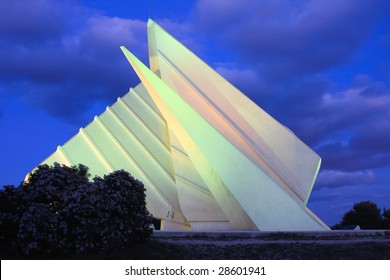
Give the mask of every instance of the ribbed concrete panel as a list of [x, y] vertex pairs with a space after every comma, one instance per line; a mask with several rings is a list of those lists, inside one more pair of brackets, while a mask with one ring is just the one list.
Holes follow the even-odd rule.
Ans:
[[[165, 213], [172, 212], [174, 208], [165, 196], [154, 184], [149, 177], [142, 169], [134, 159], [131, 154], [128, 153], [116, 138], [101, 120], [99, 117], [95, 117], [95, 120], [84, 130], [88, 131], [91, 138], [101, 150], [105, 157], [112, 165], [115, 170], [123, 169], [131, 171], [131, 175], [143, 182], [148, 191], [146, 199], [149, 211], [156, 213], [156, 217], [166, 216]], [[180, 218], [179, 214], [176, 218]]]
[[64, 152], [72, 163], [76, 165], [81, 164], [88, 166], [93, 166], [93, 175], [103, 176], [111, 172], [112, 170], [108, 164], [104, 160], [104, 159], [95, 148], [92, 143], [89, 142], [87, 138], [82, 135], [81, 131], [62, 147]]
[[[155, 114], [159, 116], [161, 120], [165, 122], [165, 121], [161, 113], [156, 105], [152, 99], [142, 83], [140, 84], [134, 88], [130, 89], [131, 92], [138, 97], [141, 101], [145, 102], [148, 106]], [[168, 136], [168, 134], [164, 134], [167, 138]]]
[[159, 188], [164, 195], [173, 206], [178, 206], [176, 190], [174, 183], [165, 171], [157, 170], [161, 168], [152, 156], [151, 156], [149, 152], [131, 131], [127, 130], [123, 122], [115, 113], [111, 108], [107, 108], [107, 110], [100, 118], [104, 124], [109, 130], [124, 150], [132, 157], [144, 174], [147, 174], [150, 181]]
[[138, 143], [149, 155], [152, 159], [158, 163], [163, 171], [167, 172], [169, 176], [173, 179], [174, 174], [173, 169], [173, 165], [169, 149], [165, 145], [165, 143], [161, 143], [162, 140], [156, 136], [156, 133], [149, 127], [151, 126], [150, 121], [147, 123], [140, 119], [134, 112], [134, 110], [120, 99], [110, 108], [116, 115], [126, 128], [125, 128], [134, 138]]
[[166, 125], [165, 120], [158, 116], [158, 115], [150, 106], [146, 106], [147, 103], [145, 102], [135, 94], [131, 91], [130, 93], [123, 97], [123, 100], [137, 117], [141, 121], [143, 125], [147, 126], [150, 130], [154, 132], [157, 137], [164, 143], [167, 143], [168, 136], [166, 130]]
[[57, 151], [48, 157], [45, 161], [46, 164], [51, 165], [57, 162], [57, 163], [62, 164], [69, 165], [69, 161], [66, 160], [58, 150]]

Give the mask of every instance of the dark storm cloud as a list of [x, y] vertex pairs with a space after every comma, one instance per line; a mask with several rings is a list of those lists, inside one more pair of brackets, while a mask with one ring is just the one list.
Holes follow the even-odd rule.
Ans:
[[262, 74], [274, 79], [284, 79], [304, 74], [323, 71], [349, 58], [351, 54], [367, 36], [375, 22], [388, 11], [389, 5], [386, 1], [373, 1], [363, 0], [359, 1], [343, 0], [338, 1], [278, 0], [269, 0], [259, 1], [255, 0], [243, 1], [238, 0], [226, 1], [213, 1], [199, 0], [197, 6], [197, 14], [198, 25], [211, 34], [220, 38], [222, 44], [226, 43], [234, 49], [245, 62], [256, 66]]
[[381, 173], [388, 173], [388, 168], [390, 164], [390, 113], [388, 109], [390, 105], [390, 89], [381, 87], [379, 94], [366, 94], [378, 86], [378, 82], [372, 81], [371, 84], [352, 86], [347, 90], [331, 95], [325, 95], [322, 103], [318, 110], [320, 115], [315, 118], [320, 134], [319, 140], [316, 150], [322, 158], [322, 171], [318, 179], [317, 186], [322, 187], [361, 186], [369, 186], [375, 183], [386, 185], [386, 180], [381, 183], [379, 178]]
[[345, 172], [337, 170], [338, 171], [332, 170], [325, 170], [319, 174], [318, 179], [317, 177], [316, 187], [320, 188], [322, 187], [333, 188], [357, 185], [372, 185], [376, 182], [376, 178], [374, 172], [370, 171]]
[[[318, 111], [317, 122], [319, 128], [325, 127], [321, 136], [321, 142], [318, 151], [324, 158], [324, 167], [331, 169], [350, 170], [355, 170], [373, 168], [390, 165], [390, 112], [388, 109], [390, 105], [390, 89], [381, 87], [379, 94], [367, 94], [379, 85], [373, 80], [371, 84], [361, 85], [357, 87], [352, 85], [348, 90], [334, 94], [330, 94], [324, 95], [323, 100]], [[328, 116], [325, 112], [329, 112]]]
[[137, 81], [129, 65], [118, 47], [124, 45], [131, 49], [145, 61], [146, 53], [146, 46], [145, 23], [141, 21], [107, 17], [77, 5], [72, 1], [6, 1], [1, 3], [0, 12], [0, 44], [2, 51], [0, 55], [0, 81], [6, 88], [7, 94], [21, 96], [32, 105], [45, 110], [50, 114], [70, 121], [74, 121], [97, 100], [106, 100], [106, 102], [114, 102], [116, 97], [126, 93], [130, 85], [135, 86]]
[[0, 32], [3, 42], [9, 42], [20, 43], [25, 45], [29, 45], [52, 39], [58, 39], [61, 33], [65, 31], [69, 24], [71, 18], [66, 16], [69, 14], [71, 6], [67, 6], [64, 1], [56, 1], [44, 0], [40, 1], [26, 0], [4, 0], [0, 2]]

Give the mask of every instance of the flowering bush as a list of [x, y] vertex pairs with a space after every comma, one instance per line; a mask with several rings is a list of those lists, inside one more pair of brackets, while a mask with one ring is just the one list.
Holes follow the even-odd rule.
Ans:
[[43, 165], [39, 166], [19, 188], [7, 187], [0, 191], [0, 237], [6, 242], [11, 243], [25, 255], [44, 254], [54, 254], [96, 252], [106, 252], [128, 246], [133, 242], [145, 241], [152, 233], [151, 225], [152, 217], [146, 209], [145, 194], [145, 189], [142, 183], [123, 170], [116, 171], [101, 178], [96, 176], [91, 183], [88, 179], [88, 168], [82, 165], [75, 167], [54, 164], [53, 166]]

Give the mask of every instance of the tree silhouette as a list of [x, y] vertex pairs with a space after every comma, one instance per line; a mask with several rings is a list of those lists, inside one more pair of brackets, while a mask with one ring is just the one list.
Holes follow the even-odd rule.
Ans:
[[383, 209], [382, 220], [382, 228], [386, 229], [390, 229], [390, 209], [383, 208], [385, 209]]
[[377, 229], [381, 228], [382, 224], [382, 219], [380, 210], [376, 204], [370, 201], [362, 201], [353, 205], [353, 209], [345, 213], [340, 224], [341, 228], [342, 228], [348, 225], [359, 225], [361, 229]]

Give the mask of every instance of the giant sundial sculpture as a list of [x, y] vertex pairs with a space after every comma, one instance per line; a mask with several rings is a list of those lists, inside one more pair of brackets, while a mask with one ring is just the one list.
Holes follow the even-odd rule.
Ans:
[[92, 175], [102, 176], [115, 170], [124, 169], [143, 182], [147, 191], [147, 207], [154, 217], [161, 219], [161, 230], [254, 230], [277, 231], [322, 230], [330, 229], [306, 207], [321, 162], [321, 158], [284, 126], [275, 120], [152, 20], [147, 23], [150, 69], [124, 47], [120, 47], [142, 82], [133, 88], [89, 124], [62, 146], [58, 146], [57, 150], [42, 163], [51, 164], [55, 162], [67, 165], [83, 164], [89, 167]]

